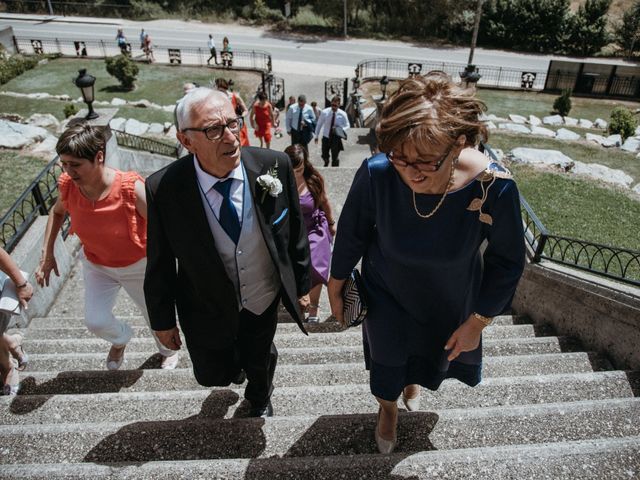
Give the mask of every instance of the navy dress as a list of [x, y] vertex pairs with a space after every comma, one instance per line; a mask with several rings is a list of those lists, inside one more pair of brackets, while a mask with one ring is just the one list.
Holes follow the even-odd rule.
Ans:
[[[508, 171], [496, 163], [488, 162], [487, 169], [468, 185], [449, 193], [437, 213], [429, 219], [420, 218], [415, 212], [411, 192], [384, 154], [379, 154], [364, 162], [356, 174], [340, 217], [332, 260], [332, 277], [345, 280], [362, 257], [362, 275], [369, 302], [368, 315], [363, 325], [363, 339], [366, 368], [370, 371], [370, 384], [373, 395], [394, 402], [406, 385], [418, 384], [435, 391], [445, 378], [456, 378], [473, 387], [481, 380], [482, 343], [476, 350], [460, 354], [456, 360], [449, 362], [444, 347], [451, 334], [474, 312], [487, 316], [496, 316], [508, 310], [524, 265], [525, 252], [518, 190]], [[432, 212], [442, 195], [416, 194], [417, 207], [422, 214]]]

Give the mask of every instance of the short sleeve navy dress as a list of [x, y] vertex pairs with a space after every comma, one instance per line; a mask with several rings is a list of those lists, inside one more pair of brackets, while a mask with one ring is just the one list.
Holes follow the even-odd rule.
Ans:
[[[482, 343], [476, 350], [463, 353], [453, 362], [448, 362], [444, 347], [451, 334], [474, 312], [487, 316], [496, 316], [508, 310], [524, 265], [525, 251], [518, 190], [508, 171], [497, 163], [489, 162], [485, 171], [464, 187], [449, 193], [435, 215], [427, 220], [418, 216], [413, 206], [412, 193], [383, 153], [365, 161], [356, 174], [339, 220], [333, 255], [331, 273], [335, 279], [346, 279], [362, 257], [362, 275], [369, 303], [368, 315], [363, 325], [364, 361], [370, 373], [371, 393], [380, 398], [395, 402], [406, 385], [418, 384], [435, 391], [445, 378], [456, 378], [473, 387], [481, 381]], [[432, 211], [442, 195], [416, 194], [417, 207], [422, 214]]]

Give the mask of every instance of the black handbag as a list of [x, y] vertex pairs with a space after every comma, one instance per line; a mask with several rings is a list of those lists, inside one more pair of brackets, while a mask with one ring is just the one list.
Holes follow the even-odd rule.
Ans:
[[362, 279], [358, 270], [354, 268], [350, 275], [345, 282], [343, 289], [343, 326], [348, 328], [358, 326], [365, 320], [367, 313], [367, 304], [366, 295]]

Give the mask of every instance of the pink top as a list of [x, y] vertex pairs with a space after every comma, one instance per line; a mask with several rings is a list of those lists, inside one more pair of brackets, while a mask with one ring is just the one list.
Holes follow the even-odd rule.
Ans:
[[123, 267], [133, 264], [146, 256], [146, 220], [136, 211], [135, 181], [145, 181], [137, 172], [123, 172], [116, 170], [116, 175], [107, 197], [94, 202], [86, 198], [67, 174], [63, 173], [58, 180], [61, 201], [71, 217], [71, 233], [77, 234], [83, 245], [86, 258], [94, 264], [110, 267]]

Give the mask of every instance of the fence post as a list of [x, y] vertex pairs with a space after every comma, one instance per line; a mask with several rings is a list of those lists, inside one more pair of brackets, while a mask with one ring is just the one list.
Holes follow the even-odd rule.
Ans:
[[55, 41], [56, 45], [58, 52], [58, 53], [62, 55], [62, 51], [60, 42], [58, 38], [56, 36]]
[[546, 245], [547, 240], [547, 236], [546, 233], [541, 233], [536, 250], [535, 249], [533, 261], [534, 263], [538, 263], [541, 259], [542, 254], [544, 253], [544, 249]]
[[40, 215], [48, 215], [48, 210], [41, 191], [40, 190], [40, 185], [36, 184], [33, 189], [32, 193], [37, 205]]
[[18, 42], [16, 37], [14, 36], [16, 35], [12, 35], [12, 39], [16, 53], [21, 54]]
[[502, 72], [502, 67], [499, 67], [497, 83], [497, 84], [495, 85], [499, 87], [500, 85], [501, 76]]
[[103, 56], [106, 60], [107, 56], [106, 47], [103, 40], [100, 40], [100, 45], [102, 50]]

